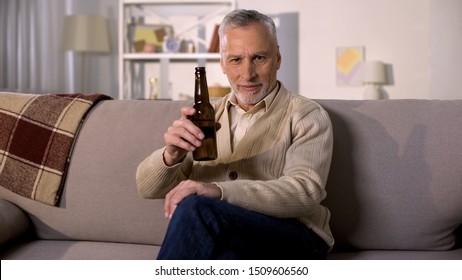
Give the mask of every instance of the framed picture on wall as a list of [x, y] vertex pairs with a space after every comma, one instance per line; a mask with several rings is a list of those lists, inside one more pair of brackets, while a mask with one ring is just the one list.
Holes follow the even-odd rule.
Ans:
[[360, 70], [362, 64], [364, 60], [364, 46], [352, 46], [350, 47], [340, 47], [336, 49], [336, 82], [337, 86], [362, 86], [362, 80]]

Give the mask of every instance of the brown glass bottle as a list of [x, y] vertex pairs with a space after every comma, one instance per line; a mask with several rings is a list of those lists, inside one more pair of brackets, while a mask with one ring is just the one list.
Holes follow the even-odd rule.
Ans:
[[196, 112], [192, 117], [193, 123], [201, 129], [205, 136], [202, 141], [201, 146], [196, 148], [193, 152], [193, 158], [197, 161], [202, 161], [213, 160], [217, 158], [217, 146], [215, 124], [215, 112], [213, 107], [209, 101], [209, 96], [206, 75], [205, 67], [195, 67], [195, 83], [194, 106]]

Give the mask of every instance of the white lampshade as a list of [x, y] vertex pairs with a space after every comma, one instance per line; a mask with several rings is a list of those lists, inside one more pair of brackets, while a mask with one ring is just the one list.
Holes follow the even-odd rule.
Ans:
[[78, 52], [97, 52], [104, 53], [110, 51], [109, 39], [107, 22], [105, 18], [101, 16], [91, 15], [70, 15], [65, 18], [64, 28], [62, 42], [62, 46], [64, 50], [70, 50]]
[[362, 64], [363, 77], [363, 83], [366, 84], [385, 84], [386, 82], [386, 71], [384, 63], [380, 61], [367, 61]]

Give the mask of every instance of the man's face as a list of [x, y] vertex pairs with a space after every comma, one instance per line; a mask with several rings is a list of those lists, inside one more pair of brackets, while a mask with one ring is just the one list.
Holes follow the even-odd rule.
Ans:
[[278, 47], [274, 45], [264, 25], [257, 23], [253, 23], [248, 26], [228, 29], [225, 34], [222, 44], [221, 57], [220, 63], [223, 71], [227, 76], [231, 86], [236, 94], [238, 103], [243, 109], [247, 110], [264, 98], [276, 85], [276, 74], [281, 62], [281, 57]]

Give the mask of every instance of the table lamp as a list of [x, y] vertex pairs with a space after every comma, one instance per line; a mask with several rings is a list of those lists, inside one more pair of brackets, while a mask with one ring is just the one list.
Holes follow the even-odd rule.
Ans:
[[104, 17], [95, 15], [70, 15], [65, 18], [63, 33], [62, 44], [63, 49], [81, 53], [81, 91], [85, 92], [85, 81], [84, 77], [85, 69], [85, 62], [87, 53], [108, 53], [110, 49], [108, 30], [106, 19]]
[[380, 91], [380, 85], [385, 84], [386, 82], [386, 71], [384, 63], [380, 61], [367, 61], [362, 64], [363, 78], [363, 83], [366, 87], [364, 94], [364, 99], [381, 99], [382, 97]]

